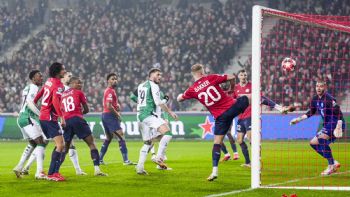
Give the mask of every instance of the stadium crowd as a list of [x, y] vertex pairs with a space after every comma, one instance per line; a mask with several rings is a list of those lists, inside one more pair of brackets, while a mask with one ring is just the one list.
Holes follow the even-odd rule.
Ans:
[[147, 78], [147, 71], [154, 66], [161, 68], [163, 72], [163, 79], [160, 85], [165, 94], [169, 95], [170, 99], [169, 105], [174, 110], [185, 110], [191, 104], [179, 105], [176, 101], [176, 95], [182, 91], [191, 82], [190, 65], [199, 62], [203, 62], [208, 66], [206, 71], [222, 73], [241, 43], [248, 39], [251, 21], [251, 1], [235, 1], [230, 0], [225, 5], [217, 2], [211, 8], [190, 5], [185, 8], [166, 8], [161, 6], [154, 1], [141, 2], [135, 7], [123, 9], [113, 4], [101, 4], [93, 3], [77, 10], [64, 10], [52, 11], [49, 23], [44, 31], [24, 45], [24, 47], [10, 58], [1, 63], [0, 92], [0, 112], [13, 112], [18, 110], [21, 101], [19, 92], [23, 89], [29, 70], [36, 68], [46, 74], [48, 66], [53, 59], [64, 63], [67, 69], [85, 80], [84, 88], [91, 106], [91, 111], [102, 112], [102, 97], [107, 74], [111, 72], [117, 72], [120, 78], [117, 90], [123, 111], [135, 111], [135, 105], [131, 103], [128, 97], [130, 92], [136, 89], [136, 85]]
[[[196, 62], [203, 62], [207, 67], [207, 72], [222, 73], [240, 45], [248, 39], [250, 30], [252, 1], [235, 1], [231, 0], [223, 4], [216, 1], [210, 7], [188, 5], [169, 8], [162, 6], [154, 1], [140, 1], [137, 6], [126, 8], [115, 5], [110, 1], [106, 4], [100, 3], [91, 3], [78, 9], [68, 9], [51, 11], [49, 21], [45, 26], [45, 30], [25, 44], [22, 48], [11, 57], [0, 63], [0, 112], [18, 112], [21, 100], [19, 92], [25, 87], [28, 72], [32, 69], [40, 69], [46, 75], [48, 65], [54, 60], [63, 62], [69, 70], [83, 78], [85, 82], [84, 87], [93, 112], [102, 112], [102, 99], [106, 73], [117, 72], [120, 78], [117, 91], [123, 111], [135, 111], [135, 105], [128, 98], [130, 92], [134, 90], [139, 82], [146, 79], [148, 70], [155, 66], [163, 70], [162, 90], [170, 97], [169, 105], [174, 111], [190, 109], [191, 103], [187, 102], [180, 105], [175, 98], [192, 80], [189, 71], [189, 66]], [[263, 57], [264, 68], [262, 82], [264, 94], [285, 105], [292, 104], [305, 107], [313, 88], [312, 77], [317, 75], [330, 81], [332, 93], [337, 93], [340, 98], [344, 95], [344, 91], [338, 91], [348, 85], [349, 41], [345, 35], [318, 29], [311, 34], [311, 28], [304, 25], [295, 25], [281, 20], [264, 40], [264, 49], [266, 53]], [[22, 9], [22, 12], [8, 12], [5, 7], [0, 13], [0, 19], [13, 19], [11, 24], [6, 20], [2, 20], [0, 38], [5, 42], [0, 42], [2, 47], [16, 41], [19, 37], [28, 33], [32, 27], [43, 21], [34, 19], [39, 14], [35, 11], [28, 11], [19, 3], [16, 9]], [[328, 1], [279, 1], [269, 0], [271, 7], [298, 13], [350, 16], [350, 6], [340, 0]], [[286, 55], [296, 58], [298, 71], [287, 77], [277, 67]], [[245, 62], [237, 62], [250, 73], [251, 57]], [[310, 92], [306, 100], [302, 92]], [[321, 43], [327, 43], [326, 47], [320, 49]], [[285, 44], [286, 37], [292, 38]], [[267, 45], [267, 40], [275, 46]], [[336, 61], [329, 62], [337, 56]], [[320, 67], [320, 63], [327, 65]]]
[[20, 38], [29, 34], [31, 30], [33, 30], [41, 21], [37, 19], [42, 18], [42, 17], [38, 11], [38, 9], [28, 9], [25, 5], [23, 1], [17, 0], [14, 3], [15, 9], [11, 12], [8, 6], [0, 6], [0, 54], [9, 47], [16, 43]]

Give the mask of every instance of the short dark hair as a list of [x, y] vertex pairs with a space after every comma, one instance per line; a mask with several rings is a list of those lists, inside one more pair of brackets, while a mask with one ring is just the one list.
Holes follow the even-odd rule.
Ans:
[[111, 73], [107, 75], [107, 82], [111, 77], [116, 76], [117, 78], [117, 74], [115, 73]]
[[72, 76], [69, 81], [69, 85], [70, 84], [74, 81], [80, 80], [80, 78], [75, 76]]
[[151, 68], [148, 73], [148, 77], [150, 77], [152, 73], [159, 72], [160, 72], [162, 71], [158, 68]]
[[37, 73], [41, 73], [40, 72], [39, 70], [32, 70], [29, 74], [29, 79], [32, 80]]
[[60, 73], [63, 67], [63, 64], [56, 62], [54, 62], [49, 68], [49, 76], [53, 78], [53, 77], [57, 77], [55, 76]]
[[240, 69], [242, 70], [239, 70], [237, 74], [244, 73], [247, 71], [244, 69]]

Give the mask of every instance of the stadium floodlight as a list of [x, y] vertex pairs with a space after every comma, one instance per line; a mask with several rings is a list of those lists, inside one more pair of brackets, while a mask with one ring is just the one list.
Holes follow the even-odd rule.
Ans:
[[[328, 85], [328, 92], [335, 97], [343, 113], [346, 123], [350, 120], [346, 112], [350, 112], [350, 94], [348, 90], [350, 83], [349, 77], [350, 63], [350, 16], [329, 16], [289, 13], [260, 6], [254, 6], [252, 22], [252, 149], [251, 188], [276, 188], [330, 190], [350, 190], [350, 167], [349, 152], [350, 148], [349, 141], [349, 133], [345, 128], [343, 137], [331, 144], [334, 159], [342, 163], [339, 171], [328, 176], [322, 176], [321, 173], [328, 165], [327, 159], [323, 158], [310, 146], [309, 142], [323, 126], [321, 117], [316, 115], [295, 126], [290, 126], [288, 121], [303, 114], [308, 110], [311, 99], [315, 94], [316, 79], [324, 79]], [[266, 95], [277, 103], [284, 105], [296, 105], [299, 111], [292, 114], [284, 115], [276, 113], [271, 113], [269, 109], [261, 106], [261, 95]], [[285, 73], [281, 67], [281, 63], [285, 57], [292, 57], [296, 62], [296, 68], [291, 72]]]

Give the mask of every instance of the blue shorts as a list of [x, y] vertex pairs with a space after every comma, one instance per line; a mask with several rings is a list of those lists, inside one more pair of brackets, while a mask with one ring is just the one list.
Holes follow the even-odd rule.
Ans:
[[113, 113], [102, 113], [102, 121], [105, 132], [110, 133], [114, 133], [116, 131], [121, 130], [120, 122]]
[[237, 122], [237, 132], [242, 133], [246, 133], [246, 132], [251, 130], [251, 118], [246, 118], [244, 119], [239, 119]]
[[40, 120], [40, 125], [45, 136], [49, 139], [49, 138], [53, 138], [57, 136], [62, 135], [62, 132], [59, 125], [57, 121], [54, 121]]
[[68, 142], [72, 141], [73, 138], [75, 134], [76, 134], [79, 139], [83, 139], [88, 136], [92, 134], [91, 130], [87, 122], [83, 118], [76, 116], [73, 117], [66, 120], [66, 127], [65, 127], [63, 136], [65, 141]]
[[[335, 128], [336, 128], [336, 124], [335, 123], [331, 124], [332, 123], [325, 125], [326, 126], [322, 128], [322, 129], [317, 132], [316, 137], [318, 138], [321, 134], [325, 134], [329, 136], [330, 137], [328, 141], [328, 144], [333, 143], [336, 139], [336, 138], [333, 133]], [[344, 133], [346, 126], [345, 128], [345, 124], [346, 124], [344, 119], [343, 118], [342, 122], [343, 120], [342, 129]]]
[[215, 126], [214, 135], [226, 135], [230, 128], [233, 120], [235, 117], [244, 112], [247, 107], [249, 106], [249, 102], [248, 97], [244, 96], [240, 97], [236, 100], [236, 101], [231, 107], [218, 117], [216, 118], [215, 122]]

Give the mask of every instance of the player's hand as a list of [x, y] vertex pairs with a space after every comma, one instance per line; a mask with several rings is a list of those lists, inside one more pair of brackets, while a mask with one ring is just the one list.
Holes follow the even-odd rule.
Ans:
[[282, 112], [280, 113], [284, 114], [288, 114], [288, 112], [292, 112], [296, 110], [296, 109], [297, 108], [292, 105], [288, 106], [283, 106], [282, 108]]
[[339, 120], [337, 123], [337, 125], [333, 132], [334, 136], [337, 138], [341, 138], [343, 136], [342, 125], [342, 120]]
[[116, 112], [116, 118], [119, 120], [121, 120], [121, 113], [120, 112]]
[[300, 117], [296, 118], [295, 118], [290, 121], [290, 125], [295, 125], [296, 124], [300, 121], [299, 118]]
[[178, 102], [182, 102], [184, 99], [183, 98], [183, 94], [182, 93], [177, 96], [177, 100]]
[[169, 114], [171, 117], [177, 121], [179, 120], [177, 114], [173, 113], [175, 112], [170, 111]]

